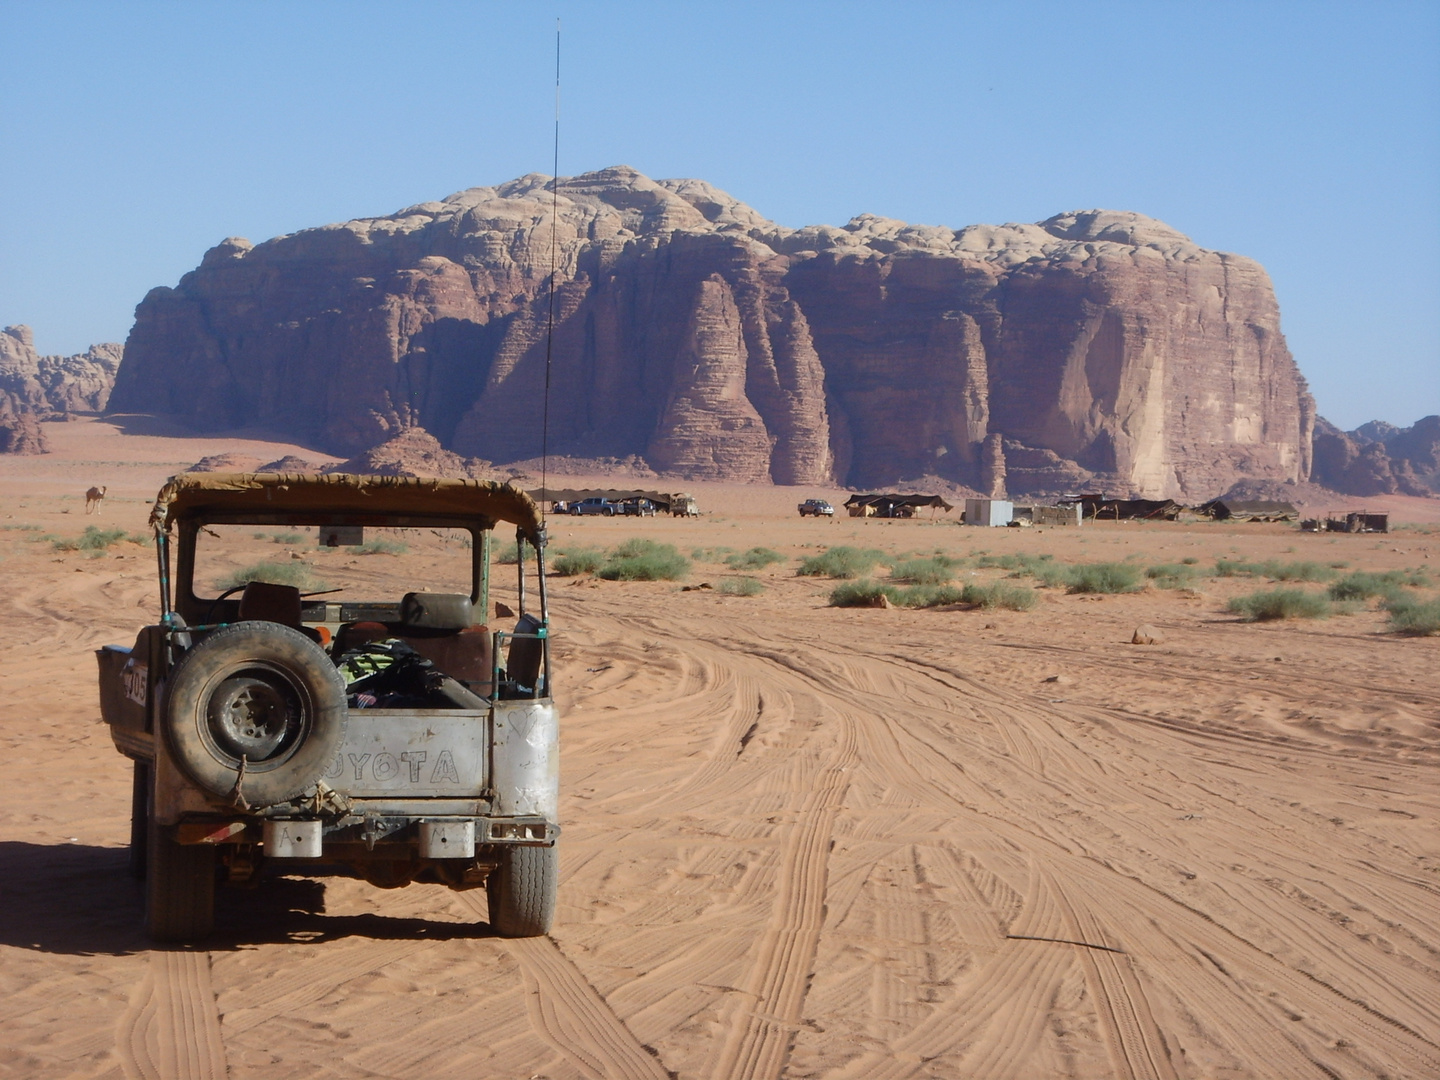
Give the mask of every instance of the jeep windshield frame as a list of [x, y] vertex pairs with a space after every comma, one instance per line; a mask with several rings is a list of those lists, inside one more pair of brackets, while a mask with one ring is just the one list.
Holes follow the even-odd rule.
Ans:
[[[173, 609], [190, 624], [208, 621], [222, 600], [196, 597], [193, 586], [196, 538], [206, 524], [268, 525], [285, 527], [351, 525], [404, 528], [447, 528], [468, 531], [472, 538], [471, 600], [483, 609], [488, 603], [489, 537], [502, 521], [516, 526], [516, 538], [535, 550], [540, 624], [548, 625], [548, 600], [544, 567], [545, 531], [539, 509], [527, 494], [507, 484], [479, 480], [323, 474], [186, 474], [172, 478], [158, 494], [150, 517], [156, 540], [163, 624], [171, 624]], [[176, 608], [171, 605], [170, 539], [172, 530], [178, 530], [178, 556], [175, 568]], [[520, 614], [525, 615], [527, 595], [524, 560], [517, 566]]]

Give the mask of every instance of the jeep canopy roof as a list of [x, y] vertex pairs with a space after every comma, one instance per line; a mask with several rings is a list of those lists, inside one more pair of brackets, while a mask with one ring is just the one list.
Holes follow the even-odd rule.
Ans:
[[390, 514], [444, 518], [485, 518], [515, 524], [533, 544], [538, 541], [541, 524], [539, 509], [525, 492], [496, 481], [339, 474], [202, 473], [173, 476], [157, 494], [150, 520], [153, 525], [166, 529], [179, 520], [203, 518], [211, 514], [257, 513]]

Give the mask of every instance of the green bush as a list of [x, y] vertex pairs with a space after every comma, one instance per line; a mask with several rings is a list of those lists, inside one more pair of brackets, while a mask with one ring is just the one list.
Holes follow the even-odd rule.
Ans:
[[311, 567], [300, 561], [270, 562], [264, 561], [239, 570], [216, 583], [218, 588], [225, 590], [241, 586], [251, 581], [293, 586], [304, 591], [317, 591], [325, 589], [325, 584], [314, 577]]
[[1197, 576], [1192, 565], [1170, 563], [1148, 567], [1145, 576], [1160, 588], [1174, 589], [1186, 587], [1192, 584]]
[[765, 585], [758, 579], [746, 576], [722, 579], [716, 588], [718, 592], [725, 595], [752, 597], [761, 594], [765, 589]]
[[597, 549], [581, 548], [572, 548], [563, 552], [554, 561], [550, 571], [558, 576], [571, 576], [583, 574], [594, 574], [600, 569], [605, 557], [603, 551]]
[[829, 548], [826, 552], [803, 560], [796, 574], [803, 576], [826, 576], [838, 579], [856, 579], [869, 572], [885, 558], [884, 553], [874, 549], [861, 549], [843, 545]]
[[408, 553], [408, 545], [402, 542], [376, 538], [365, 542], [353, 548], [356, 555], [402, 555]]
[[93, 525], [87, 527], [79, 537], [72, 539], [61, 539], [53, 541], [52, 548], [56, 551], [75, 551], [98, 552], [104, 551], [114, 544], [126, 539], [127, 535], [124, 529], [103, 530]]
[[1333, 612], [1329, 601], [1322, 595], [1297, 589], [1275, 589], [1257, 592], [1230, 600], [1227, 606], [1229, 612], [1241, 615], [1245, 621], [1265, 621], [1300, 618], [1326, 618]]
[[1000, 608], [1017, 611], [1027, 611], [1033, 609], [1038, 601], [1038, 596], [1033, 589], [1023, 586], [1012, 585], [1005, 582], [998, 582], [988, 585], [973, 583], [967, 584], [961, 592], [960, 600], [987, 610]]
[[947, 584], [920, 584], [911, 587], [897, 590], [892, 600], [897, 606], [907, 608], [925, 608], [959, 603], [963, 601], [963, 590], [955, 585]]
[[1198, 557], [1193, 556], [1187, 556], [1181, 560], [1182, 565], [1193, 566], [1199, 563]]
[[900, 591], [895, 587], [868, 579], [854, 581], [847, 581], [835, 587], [830, 594], [829, 605], [839, 607], [873, 607], [877, 597], [883, 595], [893, 603], [895, 597]]
[[1070, 567], [1064, 583], [1071, 594], [1114, 594], [1138, 591], [1141, 587], [1141, 572], [1139, 567], [1127, 563], [1104, 563], [1082, 564]]
[[970, 584], [963, 588], [950, 584], [923, 584], [903, 588], [870, 579], [842, 583], [832, 590], [829, 602], [832, 607], [867, 607], [875, 605], [876, 598], [883, 595], [893, 607], [916, 609], [962, 603], [971, 604], [986, 609], [1001, 608], [1018, 611], [1031, 610], [1039, 599], [1033, 589], [1001, 582], [988, 585]]
[[273, 542], [278, 544], [293, 545], [297, 545], [305, 543], [307, 538], [304, 534], [296, 532], [275, 533], [272, 538]]
[[1376, 596], [1390, 596], [1397, 595], [1406, 575], [1396, 571], [1377, 573], [1355, 571], [1330, 584], [1327, 589], [1327, 595], [1333, 600], [1366, 600]]
[[945, 556], [941, 555], [924, 558], [910, 559], [895, 563], [891, 571], [891, 580], [926, 585], [936, 585], [945, 583], [953, 579], [955, 572], [954, 561]]
[[672, 545], [637, 538], [625, 542], [610, 551], [598, 572], [599, 577], [609, 580], [642, 581], [677, 580], [688, 573], [691, 562]]
[[1440, 635], [1440, 599], [1423, 600], [1415, 597], [1399, 595], [1385, 599], [1382, 605], [1389, 614], [1388, 629], [1393, 632], [1411, 635]]
[[784, 561], [786, 557], [773, 550], [763, 547], [753, 547], [745, 552], [729, 556], [724, 561], [726, 565], [733, 569], [742, 570], [759, 570], [775, 563]]

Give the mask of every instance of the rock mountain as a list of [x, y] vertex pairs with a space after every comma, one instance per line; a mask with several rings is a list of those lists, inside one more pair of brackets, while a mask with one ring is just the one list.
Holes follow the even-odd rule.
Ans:
[[99, 412], [105, 409], [119, 368], [123, 347], [116, 343], [93, 345], [86, 353], [72, 356], [40, 355], [35, 351], [31, 327], [20, 325], [0, 329], [0, 453], [35, 454], [47, 451], [40, 420], [59, 418], [71, 413]]
[[139, 304], [110, 408], [177, 413], [202, 430], [259, 422], [343, 455], [360, 452], [418, 424], [456, 454], [502, 462], [540, 454], [547, 320], [554, 309], [549, 452], [583, 458], [641, 458], [655, 469], [695, 478], [874, 486], [926, 474], [1018, 493], [1089, 487], [1196, 499], [1221, 493], [1240, 477], [1303, 481], [1310, 473], [1313, 403], [1281, 335], [1277, 305], [1265, 271], [1251, 259], [1204, 249], [1167, 225], [1135, 213], [1094, 210], [1061, 214], [1039, 223], [945, 229], [863, 214], [842, 227], [784, 228], [701, 180], [654, 180], [622, 166], [560, 180], [533, 175], [378, 217], [306, 230], [257, 245], [235, 237], [215, 246], [175, 288], [156, 288]]

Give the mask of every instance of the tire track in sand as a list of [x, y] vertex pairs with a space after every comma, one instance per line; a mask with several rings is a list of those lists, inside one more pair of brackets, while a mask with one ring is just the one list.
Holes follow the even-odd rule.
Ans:
[[1098, 1014], [1117, 1080], [1176, 1080], [1176, 1075], [1143, 988], [1128, 955], [1105, 941], [1112, 937], [1095, 914], [1064, 889], [1055, 875], [1044, 869], [1039, 872], [1045, 886], [1053, 893], [1063, 921], [1063, 937], [1076, 943]]
[[721, 1028], [728, 1033], [707, 1073], [714, 1080], [756, 1080], [779, 1077], [785, 1065], [804, 1002], [825, 917], [825, 896], [828, 879], [828, 858], [834, 826], [857, 754], [854, 725], [849, 717], [836, 714], [841, 738], [800, 809], [797, 822], [786, 838], [776, 899], [742, 995], [737, 995], [722, 1016]]
[[117, 1031], [117, 1048], [126, 1080], [225, 1080], [228, 1068], [210, 975], [210, 957], [206, 952], [156, 951], [151, 953], [148, 970], [131, 999]]
[[[652, 1049], [642, 1044], [573, 963], [550, 937], [508, 939], [505, 944], [521, 969], [527, 991], [526, 1010], [534, 1032], [586, 1076], [604, 1080], [671, 1080], [672, 1076]], [[484, 911], [484, 902], [467, 894], [458, 894], [457, 898], [473, 910]]]

